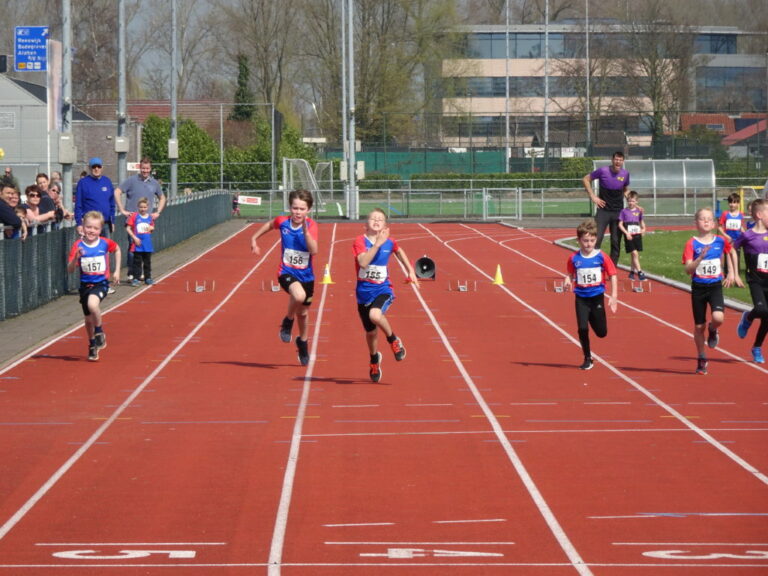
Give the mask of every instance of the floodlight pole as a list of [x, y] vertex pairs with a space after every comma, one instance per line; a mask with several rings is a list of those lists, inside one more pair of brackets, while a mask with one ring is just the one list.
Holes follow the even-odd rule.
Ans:
[[511, 154], [510, 141], [510, 126], [509, 109], [510, 87], [509, 69], [510, 47], [509, 28], [510, 24], [509, 15], [509, 0], [505, 0], [505, 165], [505, 172], [509, 174], [510, 168], [510, 158]]
[[117, 155], [118, 161], [117, 171], [118, 183], [122, 183], [127, 178], [127, 152], [125, 152], [123, 146], [118, 146], [117, 142], [121, 141], [125, 136], [126, 132], [126, 32], [125, 9], [125, 0], [118, 0], [118, 98], [117, 121], [117, 137], [116, 148], [119, 150]]
[[355, 132], [355, 93], [354, 70], [354, 0], [348, 0], [348, 72], [349, 76], [348, 87], [348, 98], [349, 128], [348, 133], [349, 141], [348, 145], [349, 149], [348, 176], [349, 194], [350, 200], [348, 217], [351, 219], [359, 219], [359, 197], [356, 183]]
[[171, 103], [170, 134], [168, 157], [170, 164], [170, 182], [169, 197], [174, 198], [178, 195], [178, 143], [177, 120], [177, 77], [178, 73], [177, 62], [178, 55], [177, 28], [177, 0], [172, 0], [172, 19], [171, 72], [170, 93]]
[[586, 40], [585, 60], [586, 62], [586, 102], [585, 106], [586, 110], [586, 154], [589, 155], [591, 147], [591, 142], [590, 97], [590, 73], [589, 34], [589, 0], [585, 0], [586, 12], [585, 22], [586, 34], [585, 32]]
[[[62, 94], [63, 106], [61, 134], [73, 139], [72, 128], [72, 77], [71, 73], [72, 55], [71, 1], [72, 0], [62, 0], [62, 51], [63, 55], [62, 70]], [[62, 163], [62, 191], [64, 206], [69, 211], [73, 211], [73, 192], [72, 163]]]

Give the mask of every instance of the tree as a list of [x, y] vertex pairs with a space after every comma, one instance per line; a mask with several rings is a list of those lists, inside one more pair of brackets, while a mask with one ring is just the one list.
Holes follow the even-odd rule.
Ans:
[[690, 100], [691, 84], [689, 77], [695, 65], [693, 34], [688, 26], [674, 22], [664, 0], [647, 0], [635, 6], [634, 19], [628, 26], [626, 41], [627, 66], [630, 97], [625, 100], [631, 110], [638, 112], [646, 109], [650, 113], [648, 118], [649, 128], [654, 140], [658, 139], [668, 126], [675, 130], [679, 123], [679, 116], [683, 107]]
[[237, 55], [238, 65], [237, 87], [234, 99], [235, 105], [229, 117], [230, 120], [243, 121], [252, 119], [254, 110], [252, 105], [254, 101], [254, 95], [249, 86], [250, 72], [247, 55], [241, 53]]

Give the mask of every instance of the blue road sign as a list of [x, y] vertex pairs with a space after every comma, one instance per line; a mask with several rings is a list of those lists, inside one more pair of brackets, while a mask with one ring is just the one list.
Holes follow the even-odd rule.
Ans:
[[15, 50], [14, 55], [15, 67], [15, 71], [47, 71], [47, 54], [48, 26], [17, 26], [15, 29]]

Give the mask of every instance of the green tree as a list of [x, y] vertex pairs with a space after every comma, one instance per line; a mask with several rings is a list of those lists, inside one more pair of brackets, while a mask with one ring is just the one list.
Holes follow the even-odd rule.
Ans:
[[254, 95], [249, 85], [250, 81], [250, 71], [248, 57], [244, 54], [240, 53], [237, 57], [238, 63], [238, 68], [237, 87], [234, 98], [235, 105], [228, 119], [239, 121], [252, 120], [254, 111], [253, 105], [254, 99]]
[[[181, 185], [193, 185], [199, 182], [202, 187], [208, 187], [219, 181], [219, 151], [217, 145], [206, 132], [199, 127], [192, 120], [181, 119], [178, 124], [179, 157], [178, 162], [178, 180]], [[170, 119], [151, 116], [144, 122], [143, 139], [142, 145], [144, 154], [152, 158], [159, 179], [168, 181], [170, 175], [170, 168], [167, 159], [168, 140], [170, 136]]]

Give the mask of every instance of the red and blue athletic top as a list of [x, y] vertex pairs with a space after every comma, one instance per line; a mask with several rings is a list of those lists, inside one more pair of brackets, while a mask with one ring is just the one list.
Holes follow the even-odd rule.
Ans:
[[107, 238], [99, 237], [95, 244], [91, 245], [87, 244], [84, 239], [80, 239], [75, 242], [71, 248], [68, 260], [70, 262], [79, 257], [80, 259], [80, 282], [86, 284], [96, 284], [108, 281], [109, 277], [109, 258], [108, 254], [117, 251], [118, 245], [112, 240]]
[[150, 213], [144, 216], [137, 212], [132, 212], [125, 223], [131, 227], [134, 234], [138, 237], [141, 242], [140, 246], [131, 243], [131, 252], [139, 252], [150, 253], [154, 252], [152, 241], [152, 227], [155, 220]]
[[728, 211], [721, 213], [719, 224], [720, 229], [726, 231], [725, 232], [732, 240], [736, 240], [742, 234], [742, 230], [745, 217], [743, 213], [739, 212], [738, 214], [732, 214]]
[[584, 256], [580, 250], [570, 256], [567, 263], [567, 270], [573, 282], [573, 291], [575, 295], [587, 298], [604, 294], [606, 279], [617, 274], [615, 264], [602, 250], [595, 250], [589, 255]]
[[[294, 228], [291, 223], [290, 216], [283, 215], [276, 217], [271, 225], [281, 233], [281, 258], [278, 275], [289, 274], [301, 282], [309, 282], [314, 281], [313, 260], [308, 248], [302, 227]], [[307, 218], [308, 231], [312, 238], [318, 240], [318, 225], [314, 220]]]
[[394, 294], [388, 271], [388, 262], [391, 255], [399, 251], [398, 243], [392, 238], [388, 238], [379, 248], [374, 258], [366, 268], [361, 267], [358, 260], [359, 255], [368, 251], [374, 244], [364, 235], [357, 237], [353, 245], [357, 282], [356, 291], [357, 303], [368, 305], [381, 294]]
[[712, 241], [708, 243], [704, 243], [695, 237], [690, 238], [686, 244], [683, 254], [683, 264], [691, 260], [697, 259], [705, 247], [709, 246], [709, 250], [704, 258], [697, 267], [692, 276], [692, 282], [698, 284], [713, 284], [720, 283], [724, 277], [722, 269], [722, 256], [731, 252], [731, 244], [722, 236], [716, 235]]
[[733, 248], [742, 248], [745, 256], [745, 260], [748, 282], [756, 282], [764, 288], [768, 288], [768, 233], [756, 233], [753, 228], [743, 233], [740, 237], [735, 240], [733, 244]]

